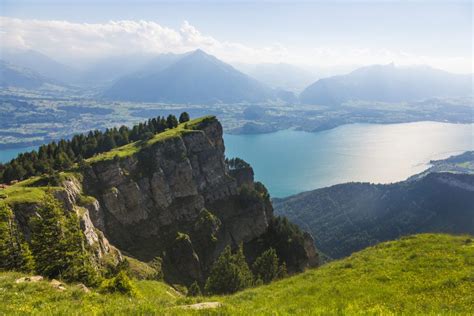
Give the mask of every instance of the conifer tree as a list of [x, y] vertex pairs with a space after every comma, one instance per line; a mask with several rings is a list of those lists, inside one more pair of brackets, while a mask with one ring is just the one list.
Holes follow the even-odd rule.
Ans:
[[271, 248], [262, 253], [255, 261], [252, 267], [252, 269], [256, 279], [260, 280], [264, 283], [269, 283], [275, 279], [279, 278], [280, 269], [277, 255], [275, 249]]
[[189, 121], [190, 119], [190, 117], [188, 113], [186, 112], [182, 112], [179, 117], [179, 123], [183, 123]]
[[69, 281], [79, 281], [91, 285], [96, 284], [97, 274], [91, 263], [90, 256], [85, 249], [84, 242], [84, 237], [79, 225], [78, 217], [73, 213], [66, 216], [59, 202], [52, 195], [48, 193], [43, 200], [42, 204], [38, 210], [39, 216], [33, 220], [32, 241], [32, 250], [36, 265], [36, 271], [40, 274], [50, 278], [59, 277]]
[[208, 294], [230, 294], [250, 286], [253, 284], [253, 276], [246, 262], [243, 252], [243, 247], [241, 244], [236, 253], [232, 254], [230, 246], [227, 246], [213, 265], [210, 275], [206, 282], [205, 289]]
[[23, 236], [19, 229], [14, 217], [13, 213], [10, 207], [4, 203], [0, 203], [0, 269], [21, 271], [28, 272], [32, 271], [34, 264], [32, 256], [28, 245], [24, 240]]
[[176, 127], [178, 125], [178, 121], [176, 117], [175, 116], [170, 114], [170, 116], [169, 114], [166, 120], [166, 124], [169, 129]]

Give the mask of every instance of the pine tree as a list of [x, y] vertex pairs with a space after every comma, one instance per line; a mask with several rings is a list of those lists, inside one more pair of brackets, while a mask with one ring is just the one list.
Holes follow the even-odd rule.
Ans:
[[66, 216], [63, 211], [59, 202], [51, 194], [47, 194], [38, 211], [40, 217], [33, 219], [32, 242], [31, 240], [33, 254], [36, 264], [36, 271], [40, 274], [50, 278], [59, 277], [63, 278], [68, 281], [79, 281], [89, 285], [94, 285], [97, 280], [97, 274], [92, 265], [90, 256], [86, 250], [84, 244], [84, 237], [79, 225], [78, 217], [73, 213]]
[[34, 265], [32, 256], [28, 245], [24, 240], [22, 233], [19, 230], [12, 211], [10, 207], [4, 203], [0, 203], [0, 269], [21, 271], [28, 272], [32, 271]]
[[47, 194], [38, 210], [39, 217], [32, 219], [32, 227], [31, 246], [36, 265], [36, 272], [47, 277], [58, 277], [66, 268], [66, 262], [64, 244], [64, 215], [59, 203], [51, 194]]
[[242, 246], [241, 244], [238, 250], [233, 256], [229, 245], [226, 247], [214, 264], [211, 270], [211, 272], [206, 282], [205, 289], [208, 294], [230, 294], [250, 286], [253, 284], [253, 276], [246, 262]]
[[201, 290], [197, 282], [198, 281], [194, 281], [190, 286], [188, 290], [187, 296], [200, 296], [202, 295]]
[[262, 253], [255, 261], [252, 267], [253, 272], [255, 276], [255, 278], [260, 280], [264, 283], [269, 283], [275, 279], [279, 278], [280, 268], [278, 262], [278, 258], [275, 249], [271, 248]]
[[166, 124], [169, 129], [176, 127], [178, 125], [178, 121], [176, 117], [175, 116], [170, 114], [170, 116], [169, 114], [166, 120]]
[[179, 123], [183, 123], [189, 121], [190, 119], [190, 117], [188, 113], [186, 112], [182, 112], [179, 117]]

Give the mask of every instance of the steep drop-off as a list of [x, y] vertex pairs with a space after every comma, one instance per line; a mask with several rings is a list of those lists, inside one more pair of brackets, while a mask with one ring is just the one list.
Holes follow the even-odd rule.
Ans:
[[[274, 218], [272, 205], [265, 187], [259, 183], [254, 183], [253, 170], [249, 167], [231, 170], [225, 161], [221, 124], [213, 117], [206, 117], [185, 123], [145, 141], [139, 141], [91, 158], [63, 180], [61, 186], [55, 189], [56, 195], [69, 210], [74, 210], [82, 216], [85, 235], [91, 245], [95, 234], [100, 235], [102, 244], [108, 245], [107, 240], [125, 254], [147, 262], [161, 256], [166, 279], [171, 282], [189, 283], [195, 280], [204, 281], [214, 261], [227, 244], [235, 247], [242, 243], [250, 261], [270, 247], [275, 248], [281, 260], [285, 261], [291, 273], [317, 264], [317, 255], [310, 234], [300, 232], [293, 236], [295, 241], [290, 243], [274, 242], [282, 232], [275, 227], [279, 221]], [[28, 231], [28, 220], [23, 218], [34, 215], [35, 201], [25, 204], [12, 196], [8, 197], [22, 226]]]
[[273, 200], [277, 214], [285, 216], [302, 228], [311, 232], [315, 239], [316, 245], [321, 252], [333, 258], [340, 258], [379, 242], [394, 239], [406, 235], [427, 232], [440, 232], [458, 234], [464, 233], [474, 234], [474, 175], [458, 174], [446, 172], [440, 173], [435, 172], [397, 183], [385, 185], [378, 185], [366, 183], [346, 183], [303, 193], [286, 198]]

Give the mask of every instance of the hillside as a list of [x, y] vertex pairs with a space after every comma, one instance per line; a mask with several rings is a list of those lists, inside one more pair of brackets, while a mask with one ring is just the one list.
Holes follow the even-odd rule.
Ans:
[[234, 103], [246, 101], [251, 102], [261, 102], [276, 98], [273, 90], [214, 57], [199, 49], [190, 53], [182, 55], [166, 55], [152, 61], [140, 71], [132, 75], [127, 76], [120, 79], [104, 92], [103, 96], [110, 99], [147, 102], [192, 103]]
[[49, 81], [44, 77], [30, 69], [20, 67], [4, 61], [0, 60], [0, 87], [5, 88], [19, 88], [32, 89], [40, 87]]
[[[275, 249], [280, 260], [286, 264], [289, 273], [299, 272], [308, 267], [317, 265], [318, 258], [311, 236], [296, 227], [275, 217], [268, 193], [263, 185], [254, 181], [252, 167], [232, 167], [225, 159], [222, 126], [215, 117], [207, 116], [178, 124], [155, 134], [150, 133], [146, 138], [95, 155], [61, 172], [49, 172], [50, 176], [42, 175], [0, 186], [0, 201], [9, 205], [13, 209], [14, 217], [11, 222], [17, 222], [27, 241], [45, 197], [51, 194], [60, 202], [65, 214], [75, 213], [80, 221], [85, 244], [99, 266], [110, 256], [116, 261], [121, 261], [120, 252], [145, 262], [150, 262], [158, 258], [166, 281], [188, 286], [196, 281], [203, 286], [215, 261], [227, 246], [235, 249], [242, 243], [246, 258], [250, 264], [265, 251], [271, 247]], [[63, 153], [57, 155], [58, 159], [65, 159]], [[68, 143], [63, 140], [60, 145], [66, 147]], [[31, 159], [38, 159], [38, 154], [33, 154]], [[150, 126], [158, 121], [149, 120]], [[41, 157], [46, 151], [40, 150]], [[142, 123], [141, 128], [149, 128]]]
[[348, 101], [369, 101], [392, 102], [414, 101], [438, 97], [456, 97], [472, 95], [472, 75], [457, 75], [425, 66], [411, 67], [399, 67], [391, 64], [389, 65], [377, 65], [360, 68], [348, 74], [321, 79], [306, 88], [300, 95], [300, 101], [305, 104], [334, 105], [340, 105]]
[[[474, 244], [472, 237], [426, 234], [402, 238], [401, 240], [386, 242], [364, 250], [342, 260], [336, 261], [293, 277], [264, 286], [254, 288], [229, 296], [186, 298], [167, 285], [156, 281], [134, 281], [138, 294], [134, 297], [117, 294], [85, 293], [76, 285], [67, 285], [65, 291], [54, 290], [47, 281], [35, 283], [14, 283], [21, 275], [17, 273], [0, 273], [0, 288], [9, 290], [0, 291], [0, 313], [50, 313], [62, 315], [75, 314], [153, 314], [184, 315], [190, 314], [255, 315], [295, 314], [300, 315], [365, 315], [369, 314], [380, 315], [398, 314], [417, 315], [446, 314], [469, 315], [474, 309]], [[191, 310], [182, 306], [207, 301], [219, 302], [223, 305], [216, 309]]]
[[37, 51], [31, 50], [15, 50], [11, 51], [5, 48], [0, 54], [1, 58], [10, 63], [26, 69], [30, 69], [43, 77], [54, 79], [55, 81], [63, 83], [71, 83], [79, 77], [79, 71], [54, 60], [47, 56]]
[[433, 168], [444, 166], [443, 172], [429, 172], [402, 182], [384, 185], [378, 185], [366, 183], [347, 183], [302, 193], [282, 199], [273, 199], [276, 213], [287, 217], [312, 234], [319, 250], [332, 258], [341, 258], [366, 247], [382, 241], [395, 239], [405, 235], [427, 232], [462, 233], [474, 234], [474, 175], [446, 172], [448, 163], [438, 162]]

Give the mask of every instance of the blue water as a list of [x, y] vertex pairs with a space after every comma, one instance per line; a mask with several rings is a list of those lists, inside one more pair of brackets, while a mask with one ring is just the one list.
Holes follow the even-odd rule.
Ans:
[[273, 197], [283, 197], [305, 191], [345, 182], [358, 181], [377, 183], [388, 183], [400, 181], [429, 167], [429, 160], [440, 159], [468, 150], [473, 150], [474, 124], [454, 124], [431, 122], [418, 122], [412, 123], [383, 125], [373, 124], [356, 124], [346, 125], [330, 130], [314, 133], [286, 130], [268, 134], [252, 135], [225, 135], [226, 157], [241, 157], [253, 166], [256, 179], [264, 183]]
[[0, 149], [0, 163], [2, 163], [7, 162], [16, 157], [19, 153], [26, 152], [39, 149], [38, 148], [38, 146], [34, 146], [30, 147], [26, 147], [11, 149]]
[[[256, 179], [264, 183], [273, 197], [283, 197], [301, 192], [344, 182], [359, 181], [377, 183], [387, 183], [400, 181], [429, 167], [429, 160], [440, 159], [468, 150], [474, 150], [474, 124], [456, 124], [429, 122], [417, 122], [413, 123], [383, 125], [373, 124], [356, 124], [346, 125], [330, 130], [314, 133], [286, 130], [268, 134], [252, 135], [225, 135], [226, 157], [242, 157], [253, 166]], [[30, 151], [37, 147], [0, 150], [0, 162], [7, 162], [21, 152]]]

